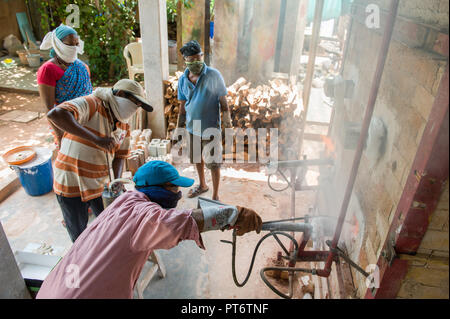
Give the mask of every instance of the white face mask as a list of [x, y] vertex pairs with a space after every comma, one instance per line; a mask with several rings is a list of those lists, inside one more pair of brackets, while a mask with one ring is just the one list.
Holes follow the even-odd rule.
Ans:
[[114, 96], [114, 100], [118, 103], [111, 103], [111, 108], [114, 114], [119, 121], [123, 123], [127, 123], [131, 116], [135, 114], [138, 108], [136, 104], [129, 100], [129, 99], [117, 96]]
[[64, 44], [61, 40], [56, 37], [55, 31], [46, 34], [39, 49], [46, 50], [52, 48], [54, 49], [56, 53], [64, 62], [69, 63], [73, 63], [77, 58], [77, 54], [83, 54], [84, 50], [84, 42], [79, 38], [79, 46], [71, 46]]

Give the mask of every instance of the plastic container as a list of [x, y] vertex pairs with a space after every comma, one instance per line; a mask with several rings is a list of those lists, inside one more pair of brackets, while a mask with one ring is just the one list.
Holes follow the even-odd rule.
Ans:
[[176, 64], [177, 62], [177, 42], [173, 40], [168, 40], [169, 54], [169, 63], [172, 64]]
[[32, 160], [35, 157], [36, 153], [33, 147], [31, 146], [19, 146], [8, 151], [2, 156], [4, 160], [9, 164], [7, 165], [20, 165]]
[[[15, 52], [18, 54], [21, 64], [25, 65], [29, 65], [27, 57], [27, 51], [25, 50], [19, 50]], [[32, 54], [40, 54], [40, 51], [38, 50], [30, 50], [28, 51]]]
[[19, 178], [19, 179], [27, 194], [31, 196], [39, 196], [47, 193], [51, 191], [53, 187], [53, 174], [51, 158], [52, 158], [52, 152], [50, 149], [39, 147], [35, 147], [36, 157], [32, 160], [20, 165], [13, 165], [11, 166], [15, 171]]
[[31, 55], [27, 55], [27, 59], [29, 66], [33, 68], [37, 68], [39, 67], [41, 62], [40, 61], [41, 58], [40, 54], [29, 54]]

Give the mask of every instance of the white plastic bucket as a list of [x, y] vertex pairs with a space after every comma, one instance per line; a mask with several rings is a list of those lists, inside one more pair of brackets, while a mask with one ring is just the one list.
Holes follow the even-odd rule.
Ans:
[[40, 66], [40, 54], [29, 54], [31, 55], [27, 55], [27, 59], [30, 67], [36, 68]]

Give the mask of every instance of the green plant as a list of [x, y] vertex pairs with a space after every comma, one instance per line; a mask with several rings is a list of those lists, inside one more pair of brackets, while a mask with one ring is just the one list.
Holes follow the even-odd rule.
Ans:
[[188, 9], [190, 9], [193, 5], [193, 0], [166, 0], [167, 19], [169, 23], [172, 23], [176, 21], [177, 13], [177, 8], [178, 2], [181, 2], [184, 7]]
[[38, 7], [41, 17], [41, 25], [44, 30], [52, 30], [57, 27], [61, 23], [66, 23], [66, 18], [72, 13], [65, 10], [69, 4], [76, 4], [79, 9], [79, 27], [75, 28], [81, 38], [84, 42], [84, 51], [87, 58], [91, 73], [92, 81], [94, 85], [106, 82], [111, 83], [127, 75], [126, 63], [123, 54], [123, 48], [129, 43], [134, 40], [136, 25], [136, 16], [138, 0], [50, 0], [48, 1], [38, 1]]

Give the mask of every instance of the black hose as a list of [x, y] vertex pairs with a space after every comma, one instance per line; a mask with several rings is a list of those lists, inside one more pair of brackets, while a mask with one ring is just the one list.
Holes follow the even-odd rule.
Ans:
[[271, 236], [277, 235], [282, 235], [289, 238], [293, 243], [295, 247], [294, 254], [295, 256], [298, 249], [298, 245], [295, 238], [286, 233], [278, 231], [271, 232], [262, 237], [258, 242], [254, 250], [254, 251], [248, 272], [243, 282], [241, 283], [238, 282], [236, 274], [235, 260], [236, 252], [236, 230], [233, 230], [232, 253], [232, 271], [233, 279], [235, 283], [238, 287], [243, 287], [247, 282], [251, 274], [255, 259], [257, 251], [258, 251], [259, 247], [264, 240]]
[[300, 272], [313, 273], [315, 272], [311, 269], [300, 268], [284, 267], [268, 267], [261, 269], [260, 274], [260, 275], [265, 284], [275, 293], [281, 297], [286, 299], [290, 299], [294, 296], [286, 295], [284, 294], [274, 287], [269, 281], [266, 277], [265, 274], [266, 271], [273, 270], [293, 272], [299, 271]]

